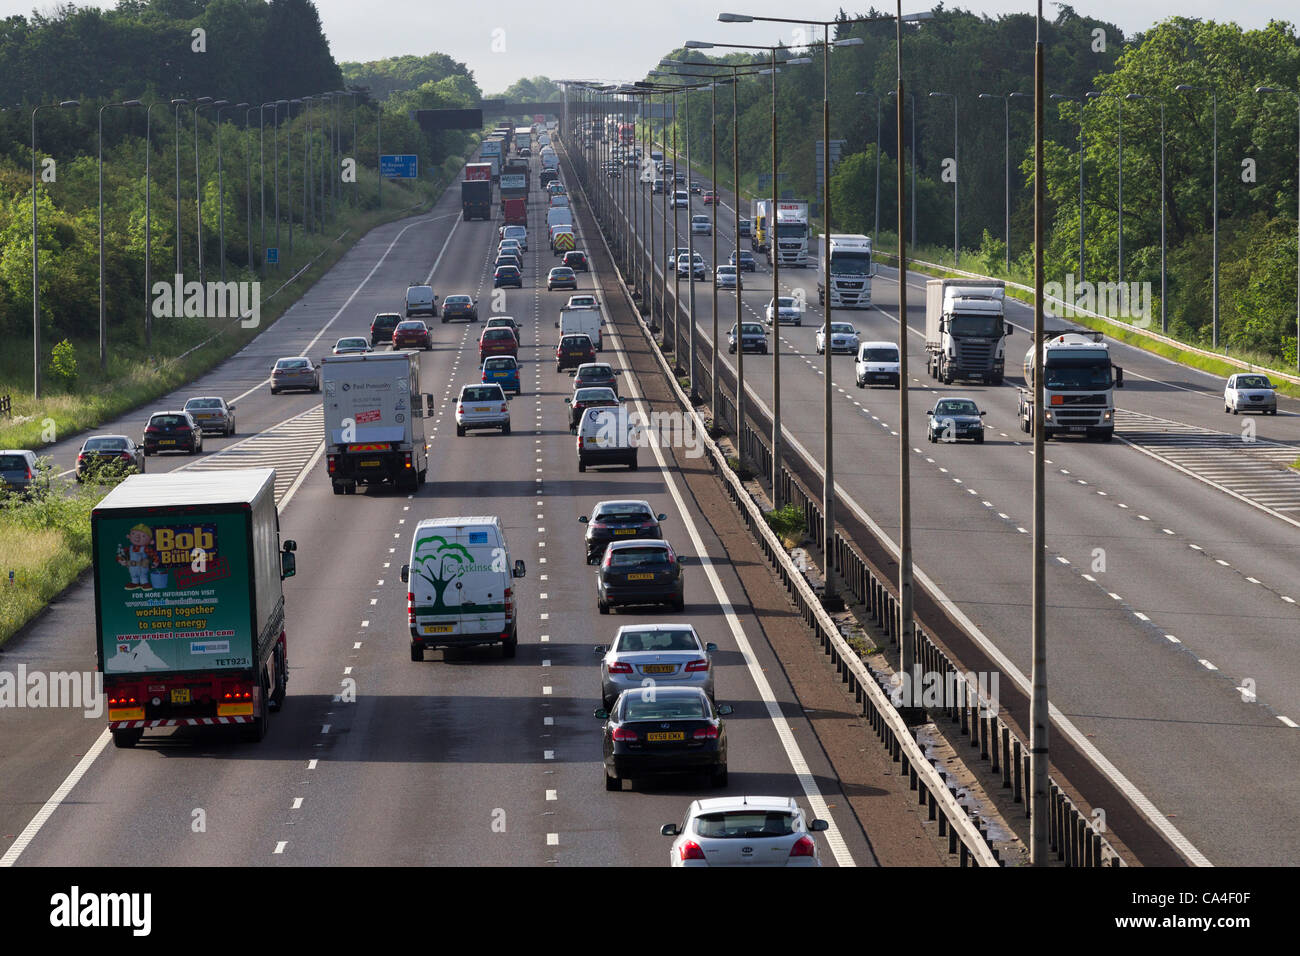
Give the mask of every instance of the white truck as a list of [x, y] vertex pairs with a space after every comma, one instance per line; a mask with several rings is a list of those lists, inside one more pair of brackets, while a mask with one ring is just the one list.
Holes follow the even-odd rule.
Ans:
[[[1108, 346], [1100, 332], [1081, 332], [1061, 331], [1050, 334], [1043, 346], [1044, 366], [1044, 441], [1056, 434], [1077, 434], [1107, 442], [1112, 440], [1114, 431], [1114, 388], [1123, 387], [1123, 369], [1112, 364]], [[1019, 389], [1018, 412], [1021, 430], [1032, 434], [1034, 416], [1033, 393], [1033, 377], [1036, 372], [1034, 349], [1031, 345], [1025, 356], [1023, 368], [1026, 387]]]
[[829, 238], [829, 256], [827, 246], [827, 236], [818, 236], [818, 275], [817, 280], [818, 302], [824, 305], [828, 294], [833, 308], [869, 308], [871, 304], [871, 279], [873, 272], [871, 239], [864, 235], [832, 234]]
[[751, 244], [753, 250], [767, 253], [768, 264], [772, 264], [774, 243], [778, 262], [781, 267], [806, 267], [808, 263], [809, 205], [807, 201], [789, 200], [776, 200], [775, 205], [775, 235], [773, 235], [773, 200], [756, 200], [755, 205], [756, 222]]
[[321, 359], [326, 465], [334, 494], [355, 494], [358, 484], [390, 484], [410, 492], [424, 483], [428, 466], [428, 448], [423, 421], [433, 399], [420, 391], [419, 354], [410, 350], [325, 356]]
[[1011, 334], [1011, 327], [1005, 320], [1005, 284], [1001, 280], [952, 278], [948, 279], [932, 279], [927, 282], [926, 333], [927, 368], [931, 376], [949, 384], [958, 379], [975, 380], [994, 385], [1002, 384], [1005, 366], [1005, 338]]

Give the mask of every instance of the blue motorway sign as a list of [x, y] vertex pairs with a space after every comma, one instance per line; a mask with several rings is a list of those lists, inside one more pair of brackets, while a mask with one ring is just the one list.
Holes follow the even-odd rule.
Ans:
[[383, 178], [393, 178], [414, 179], [418, 178], [418, 156], [414, 154], [390, 154], [380, 156], [381, 174]]
[[267, 247], [265, 250], [265, 262], [268, 264], [278, 264], [278, 247]]

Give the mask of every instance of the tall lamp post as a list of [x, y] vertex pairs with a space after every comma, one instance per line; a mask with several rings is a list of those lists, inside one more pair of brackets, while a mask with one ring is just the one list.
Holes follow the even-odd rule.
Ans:
[[205, 281], [202, 230], [202, 205], [203, 189], [200, 170], [199, 133], [197, 118], [197, 112], [205, 105], [210, 105], [215, 108], [228, 105], [228, 101], [224, 100], [213, 101], [209, 98], [203, 98], [208, 100], [207, 104], [199, 103], [194, 108], [194, 132], [196, 187], [196, 232], [198, 260], [199, 279], [201, 286]]
[[[152, 347], [152, 286], [151, 265], [152, 261], [151, 198], [151, 110], [162, 103], [151, 103], [146, 110], [146, 158], [145, 181], [146, 188], [145, 203], [145, 253], [144, 257], [145, 291], [144, 329], [146, 350]], [[184, 99], [172, 98], [169, 103], [174, 109], [188, 102]]]
[[251, 160], [252, 148], [248, 134], [251, 130], [251, 113], [256, 110], [260, 113], [260, 109], [256, 107], [251, 107], [245, 110], [245, 134], [244, 139], [246, 163], [246, 231], [247, 253], [248, 260], [247, 267], [251, 276], [254, 270], [254, 264], [251, 216], [251, 196], [252, 190], [251, 167]]
[[[912, 119], [911, 126], [911, 149], [912, 161], [910, 165], [910, 228], [908, 241], [914, 245], [916, 241], [916, 221], [917, 217], [916, 200], [916, 182], [915, 178], [917, 165], [916, 154], [916, 118], [915, 95], [909, 92], [907, 96], [910, 106]], [[891, 90], [886, 92], [885, 97], [897, 97], [897, 90]], [[898, 133], [898, 141], [900, 150], [903, 141], [901, 127]], [[898, 117], [902, 117], [902, 110], [897, 110]], [[899, 162], [901, 168], [902, 161], [900, 157]]]
[[105, 109], [117, 107], [127, 108], [143, 106], [140, 100], [129, 100], [119, 103], [105, 103], [98, 109], [98, 255], [99, 277], [98, 287], [99, 337], [99, 360], [101, 372], [107, 371], [107, 342], [105, 296], [104, 210], [103, 195], [103, 114]]
[[1085, 152], [1084, 145], [1084, 100], [1080, 98], [1057, 93], [1049, 95], [1050, 100], [1079, 102], [1079, 221], [1078, 286], [1082, 286], [1085, 279], [1085, 190], [1084, 167]]
[[1011, 92], [1005, 95], [984, 93], [978, 95], [978, 99], [1002, 99], [1004, 103], [1004, 216], [1005, 272], [1010, 275], [1010, 165], [1009, 142], [1009, 107], [1011, 98], [1030, 98], [1029, 94], [1021, 92]]
[[1211, 93], [1213, 118], [1212, 167], [1212, 346], [1217, 349], [1219, 333], [1219, 267], [1218, 244], [1217, 160], [1218, 155], [1217, 96], [1217, 89], [1201, 85], [1179, 84], [1174, 89], [1179, 92], [1201, 91]]
[[1123, 147], [1122, 106], [1124, 97], [1119, 94], [1107, 94], [1097, 91], [1089, 91], [1084, 95], [1091, 99], [1098, 99], [1112, 97], [1116, 99], [1117, 106], [1118, 148], [1117, 219], [1118, 273], [1118, 282], [1122, 287], [1124, 279], [1123, 268], [1123, 200], [1122, 186], [1123, 168]]
[[[1267, 86], [1260, 86], [1254, 91], [1258, 94], [1268, 94], [1279, 93], [1289, 95], [1297, 98], [1297, 114], [1298, 134], [1297, 157], [1297, 301], [1296, 305], [1297, 313], [1297, 369], [1300, 370], [1300, 93], [1282, 88]], [[1163, 107], [1162, 109], [1162, 160], [1163, 158]], [[1163, 324], [1163, 283], [1162, 285], [1162, 326]]]
[[[39, 399], [41, 382], [40, 351], [40, 306], [39, 261], [38, 208], [36, 143], [36, 115], [41, 109], [52, 108], [52, 104], [41, 104], [34, 107], [32, 113], [32, 159], [31, 168], [32, 190], [32, 246], [33, 302], [33, 356], [34, 360], [33, 397]], [[66, 100], [59, 103], [58, 108], [76, 108], [80, 106], [80, 100]]]
[[960, 171], [958, 157], [958, 103], [956, 94], [944, 92], [929, 92], [929, 98], [952, 98], [954, 122], [953, 176], [954, 237], [953, 244], [955, 265], [960, 266], [959, 223], [959, 211], [958, 192], [960, 176]]
[[874, 204], [875, 210], [872, 242], [878, 242], [879, 228], [880, 194], [881, 142], [881, 110], [882, 100], [880, 96], [871, 91], [856, 91], [855, 96], [873, 96], [876, 101], [876, 130], [877, 134], [876, 143], [876, 169], [874, 193]]
[[223, 283], [226, 279], [226, 259], [224, 225], [224, 173], [223, 166], [221, 112], [227, 107], [238, 110], [247, 108], [249, 103], [243, 102], [231, 106], [223, 101], [222, 105], [216, 109], [216, 120], [219, 186], [219, 236], [220, 276]]
[[[1166, 201], [1165, 176], [1166, 167], [1165, 158], [1165, 105], [1163, 101], [1156, 100], [1159, 109], [1160, 121], [1160, 217], [1161, 252], [1161, 333], [1167, 332], [1166, 309]], [[1124, 98], [1131, 101], [1142, 100], [1154, 100], [1155, 98], [1144, 94], [1128, 93]], [[1298, 297], [1300, 297], [1300, 287], [1298, 287]]]

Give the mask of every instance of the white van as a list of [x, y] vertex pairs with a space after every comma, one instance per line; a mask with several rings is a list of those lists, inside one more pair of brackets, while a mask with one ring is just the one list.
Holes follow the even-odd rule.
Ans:
[[603, 351], [602, 329], [603, 319], [599, 310], [586, 308], [570, 309], [566, 308], [561, 311], [560, 318], [555, 327], [560, 330], [560, 337], [575, 334], [584, 334], [588, 336], [598, 352]]
[[555, 193], [549, 196], [549, 204], [550, 208], [567, 208], [570, 204], [570, 198], [567, 194], [561, 193]]
[[592, 407], [585, 410], [576, 430], [576, 445], [578, 472], [584, 472], [589, 465], [623, 464], [633, 471], [638, 470], [637, 449], [642, 440], [640, 431], [626, 407]]
[[870, 385], [891, 385], [896, 389], [901, 388], [899, 352], [897, 344], [889, 341], [871, 341], [860, 343], [855, 364], [855, 377], [857, 386], [862, 389]]
[[437, 318], [438, 314], [436, 301], [437, 297], [434, 293], [432, 287], [427, 285], [410, 285], [406, 292], [406, 299], [405, 316], [408, 318], [419, 315], [427, 315]]
[[572, 214], [572, 210], [567, 207], [552, 206], [547, 212], [547, 224], [549, 228], [558, 225], [567, 225], [571, 227], [573, 222]]
[[425, 648], [474, 646], [500, 643], [505, 658], [515, 657], [518, 638], [518, 613], [512, 580], [526, 576], [522, 559], [511, 564], [509, 548], [499, 517], [492, 516], [423, 519], [414, 530], [409, 563], [401, 568], [401, 580], [408, 585], [407, 599], [412, 661], [423, 661]]

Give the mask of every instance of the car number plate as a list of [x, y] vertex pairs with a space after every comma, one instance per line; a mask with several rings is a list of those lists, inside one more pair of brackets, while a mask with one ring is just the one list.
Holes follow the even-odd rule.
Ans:
[[614, 532], [615, 535], [630, 535], [635, 534], [636, 529], [616, 529]]
[[489, 412], [491, 409], [487, 406], [476, 406], [472, 408], [472, 412]]
[[654, 576], [653, 573], [630, 573], [627, 577], [628, 580], [653, 580]]
[[652, 742], [684, 741], [685, 737], [684, 732], [680, 731], [669, 731], [667, 732], [651, 732], [647, 734], [647, 741]]
[[182, 689], [174, 689], [170, 691], [170, 699], [172, 704], [187, 704], [191, 703], [191, 693], [189, 688]]
[[453, 630], [453, 625], [448, 624], [442, 625], [435, 625], [427, 624], [422, 626], [422, 632], [426, 634], [443, 633], [451, 633]]
[[379, 467], [381, 464], [381, 460], [377, 459], [364, 459], [359, 462], [361, 467]]
[[176, 440], [172, 439], [164, 439], [159, 441], [159, 445], [172, 445], [176, 444]]
[[1072, 425], [1074, 426], [1069, 426], [1069, 430], [1072, 432], [1086, 432], [1086, 426], [1076, 425]]
[[657, 665], [644, 665], [641, 670], [645, 673], [662, 674], [673, 673], [676, 669], [675, 665], [667, 664], [661, 664]]
[[210, 413], [199, 413], [196, 418], [203, 419], [210, 419], [216, 416]]

